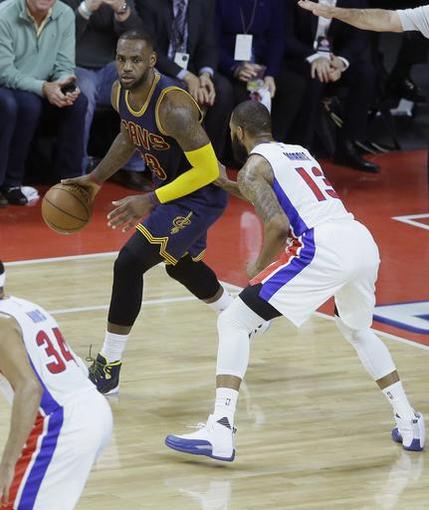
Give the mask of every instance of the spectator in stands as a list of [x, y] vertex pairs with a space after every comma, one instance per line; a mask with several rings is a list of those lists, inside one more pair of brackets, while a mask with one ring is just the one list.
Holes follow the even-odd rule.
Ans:
[[289, 73], [287, 69], [281, 69], [285, 46], [285, 27], [284, 0], [243, 0], [235, 2], [228, 0], [217, 0], [216, 9], [216, 23], [218, 44], [220, 49], [219, 66], [219, 71], [228, 78], [233, 89], [234, 105], [239, 103], [249, 98], [249, 90], [257, 78], [262, 79], [264, 85], [272, 99], [272, 116], [274, 137], [279, 140], [283, 140], [287, 137], [289, 128], [301, 102], [305, 86], [305, 80], [295, 73]]
[[[57, 145], [54, 166], [57, 179], [80, 175], [83, 156], [83, 132], [87, 100], [73, 87], [74, 73], [75, 23], [73, 11], [61, 2], [54, 0], [10, 0], [0, 4], [0, 176], [1, 202], [20, 205], [27, 203], [27, 197], [22, 193], [21, 186], [25, 171], [25, 163], [32, 139], [43, 112], [54, 113], [58, 120]], [[64, 90], [68, 85], [70, 92]]]
[[[375, 72], [371, 62], [369, 50], [369, 34], [347, 26], [337, 21], [332, 21], [314, 17], [311, 13], [300, 8], [295, 0], [286, 0], [286, 65], [291, 69], [307, 79], [306, 93], [299, 116], [299, 131], [300, 141], [304, 146], [312, 147], [317, 114], [320, 110], [320, 103], [328, 85], [333, 84], [346, 87], [347, 93], [344, 105], [345, 113], [343, 127], [339, 131], [334, 159], [336, 163], [369, 172], [378, 172], [378, 165], [362, 158], [353, 142], [366, 138], [368, 111], [373, 98], [375, 82]], [[365, 6], [365, 0], [338, 0], [337, 6], [360, 8]], [[332, 5], [336, 4], [335, 0], [328, 0]]]
[[222, 155], [227, 135], [229, 119], [233, 107], [232, 100], [232, 92], [227, 80], [216, 72], [217, 66], [217, 43], [214, 30], [214, 0], [136, 0], [136, 6], [148, 30], [154, 35], [158, 57], [157, 68], [161, 73], [176, 79], [182, 81], [191, 94], [206, 111], [204, 124], [219, 159]]
[[[117, 77], [115, 61], [116, 44], [120, 35], [128, 30], [142, 28], [142, 22], [134, 8], [133, 0], [62, 0], [74, 10], [76, 15], [76, 74], [80, 90], [88, 98], [88, 106], [85, 124], [85, 146], [87, 150], [96, 105], [111, 106], [110, 96], [112, 86]], [[134, 156], [125, 168], [127, 172], [122, 174], [131, 187], [139, 188], [140, 177], [145, 165], [139, 156]], [[87, 155], [84, 160], [83, 170], [86, 171], [90, 160]]]

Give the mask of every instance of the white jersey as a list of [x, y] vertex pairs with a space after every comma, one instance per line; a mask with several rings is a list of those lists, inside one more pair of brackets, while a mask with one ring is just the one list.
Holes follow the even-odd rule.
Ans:
[[265, 158], [271, 166], [274, 173], [274, 191], [281, 206], [290, 221], [292, 232], [296, 238], [316, 226], [332, 220], [348, 218], [353, 220], [353, 215], [347, 211], [332, 186], [326, 178], [318, 162], [312, 156], [308, 150], [299, 145], [291, 145], [275, 142], [258, 144], [250, 153], [257, 154]]
[[81, 397], [82, 392], [96, 391], [94, 386], [87, 377], [87, 371], [83, 362], [70, 348], [65, 341], [57, 323], [51, 315], [38, 305], [25, 300], [10, 296], [0, 300], [0, 313], [13, 317], [17, 322], [22, 332], [23, 341], [27, 352], [30, 363], [44, 390], [40, 407], [45, 415], [50, 414], [67, 403]]

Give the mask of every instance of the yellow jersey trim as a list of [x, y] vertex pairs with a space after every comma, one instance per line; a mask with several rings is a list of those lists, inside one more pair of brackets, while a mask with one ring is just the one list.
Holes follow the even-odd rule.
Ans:
[[161, 124], [158, 111], [161, 103], [166, 94], [172, 91], [177, 91], [185, 93], [192, 101], [196, 106], [200, 116], [199, 121], [201, 123], [203, 119], [203, 113], [200, 107], [193, 97], [185, 90], [177, 86], [170, 86], [162, 90], [155, 106], [155, 118], [157, 127], [160, 132], [165, 136], [169, 136], [164, 130]]
[[139, 111], [134, 110], [129, 103], [129, 90], [125, 90], [125, 102], [128, 110], [133, 116], [138, 117], [143, 116], [147, 109], [154, 92], [157, 84], [161, 77], [157, 72], [155, 75], [147, 97], [144, 104]]
[[149, 243], [154, 244], [159, 244], [159, 251], [160, 255], [164, 258], [167, 263], [174, 265], [179, 261], [167, 252], [167, 246], [169, 238], [168, 236], [162, 237], [156, 237], [152, 235], [146, 227], [141, 224], [137, 224], [136, 228], [148, 241]]

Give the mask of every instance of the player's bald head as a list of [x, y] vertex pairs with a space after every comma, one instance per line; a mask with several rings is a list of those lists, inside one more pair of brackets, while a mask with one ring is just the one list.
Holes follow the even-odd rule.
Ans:
[[231, 118], [231, 124], [235, 127], [240, 127], [251, 136], [257, 136], [263, 134], [271, 134], [272, 127], [271, 126], [271, 118], [270, 113], [266, 107], [262, 103], [255, 101], [251, 101], [250, 100], [238, 104], [233, 111]]

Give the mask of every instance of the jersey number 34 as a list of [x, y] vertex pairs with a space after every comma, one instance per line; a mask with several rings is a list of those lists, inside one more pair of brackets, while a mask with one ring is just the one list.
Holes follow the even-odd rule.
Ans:
[[70, 361], [75, 361], [72, 354], [69, 350], [60, 330], [57, 328], [53, 328], [52, 331], [54, 334], [58, 348], [55, 347], [49, 335], [43, 330], [39, 331], [36, 337], [36, 342], [38, 346], [45, 348], [45, 353], [52, 361], [46, 364], [47, 369], [53, 374], [57, 374], [66, 370], [66, 363]]

